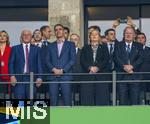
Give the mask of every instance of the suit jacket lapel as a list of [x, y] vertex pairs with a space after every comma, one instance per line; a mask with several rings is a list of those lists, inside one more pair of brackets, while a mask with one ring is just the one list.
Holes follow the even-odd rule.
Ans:
[[134, 53], [135, 49], [135, 45], [133, 41], [130, 54], [130, 59], [132, 59], [134, 55], [135, 51]]
[[32, 55], [34, 51], [33, 52], [33, 47], [34, 46], [30, 45], [29, 54], [28, 62], [29, 66], [30, 69], [31, 65], [29, 64], [31, 64], [31, 60], [30, 60], [32, 57]]
[[57, 45], [57, 41], [55, 41], [54, 44], [54, 51], [55, 49], [54, 53], [56, 54], [57, 58], [59, 58], [58, 49]]
[[107, 56], [108, 54], [110, 58], [110, 54], [109, 49], [107, 44], [106, 43], [107, 49]]
[[[89, 60], [91, 57], [92, 65], [94, 62], [93, 53], [92, 46], [90, 45], [88, 45], [89, 49], [89, 53], [86, 54], [89, 55]], [[96, 59], [97, 59], [97, 58], [96, 57]]]
[[122, 50], [123, 48], [123, 53], [122, 56], [123, 54], [125, 59], [128, 63], [128, 57], [126, 47], [126, 43], [124, 41], [123, 45]]
[[20, 47], [20, 52], [19, 50], [20, 54], [19, 52], [20, 56], [24, 59], [22, 59], [25, 64], [25, 57], [24, 53], [23, 44], [21, 44]]

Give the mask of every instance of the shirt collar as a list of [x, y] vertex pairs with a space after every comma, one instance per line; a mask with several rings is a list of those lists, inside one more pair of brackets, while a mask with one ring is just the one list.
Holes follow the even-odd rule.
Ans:
[[130, 45], [131, 48], [133, 42], [127, 43], [129, 42], [125, 42], [126, 46]]
[[47, 39], [44, 40], [43, 38], [41, 41], [43, 43], [45, 41], [47, 41]]
[[78, 51], [78, 47], [76, 47], [76, 54]]
[[112, 42], [107, 42], [107, 45], [111, 45], [110, 44], [114, 45], [116, 43]]
[[65, 41], [65, 39], [60, 40], [62, 41], [58, 40], [57, 39], [57, 43], [64, 43]]
[[30, 47], [30, 43], [26, 43], [28, 44], [23, 43], [24, 48], [27, 44], [28, 46], [29, 47]]

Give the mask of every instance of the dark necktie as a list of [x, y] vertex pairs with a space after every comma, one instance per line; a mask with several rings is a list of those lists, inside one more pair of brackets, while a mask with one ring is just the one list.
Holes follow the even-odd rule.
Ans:
[[126, 45], [127, 57], [128, 60], [127, 61], [128, 64], [130, 64], [130, 55], [131, 49], [130, 48], [130, 44], [129, 44], [127, 45]]
[[45, 62], [47, 60], [45, 60], [48, 54], [48, 45], [47, 41], [43, 41], [42, 46], [41, 56], [43, 61], [42, 60], [43, 70], [45, 73], [47, 69], [45, 66], [46, 65]]
[[111, 68], [113, 71], [114, 67], [113, 56], [113, 44], [109, 44], [110, 46], [110, 60]]
[[47, 41], [43, 41], [42, 46], [43, 51], [42, 49], [43, 52], [43, 55], [46, 55], [47, 53]]
[[28, 64], [29, 58], [29, 52], [28, 45], [26, 45], [26, 50], [25, 48], [26, 54], [26, 73], [29, 73], [29, 62]]
[[109, 44], [110, 46], [110, 55], [113, 54], [113, 44]]
[[47, 46], [47, 41], [43, 41], [43, 45], [42, 43], [43, 46]]

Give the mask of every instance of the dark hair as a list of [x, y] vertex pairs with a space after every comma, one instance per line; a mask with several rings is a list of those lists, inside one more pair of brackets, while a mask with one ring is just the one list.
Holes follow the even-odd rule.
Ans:
[[111, 28], [109, 30], [108, 28], [105, 32], [105, 36], [107, 36], [110, 31], [116, 32], [115, 31], [115, 30]]
[[33, 34], [38, 31], [41, 31], [39, 29], [35, 29], [33, 32]]
[[87, 29], [92, 29], [93, 28], [95, 30], [99, 31], [101, 34], [101, 30], [99, 26], [95, 25], [93, 26], [91, 26]]
[[54, 30], [55, 32], [55, 28], [58, 26], [62, 27], [64, 30], [64, 26], [61, 24], [57, 24], [54, 26]]
[[35, 32], [40, 31], [41, 33], [41, 30], [37, 29], [36, 28], [33, 32], [33, 36], [31, 37], [34, 37]]
[[7, 37], [6, 45], [8, 45], [9, 46], [10, 44], [9, 40], [9, 36], [7, 32], [5, 30], [1, 30], [3, 31], [0, 31], [0, 33], [6, 33]]
[[70, 34], [70, 29], [68, 27], [64, 26], [64, 30], [67, 30], [68, 34]]
[[143, 35], [145, 39], [145, 42], [147, 38], [146, 37], [145, 33], [141, 32], [137, 34], [136, 39], [137, 40], [138, 35]]
[[40, 30], [43, 36], [43, 31], [45, 31], [47, 27], [48, 28], [50, 27], [47, 25], [45, 25], [41, 27]]
[[105, 35], [102, 35], [101, 38], [106, 38]]

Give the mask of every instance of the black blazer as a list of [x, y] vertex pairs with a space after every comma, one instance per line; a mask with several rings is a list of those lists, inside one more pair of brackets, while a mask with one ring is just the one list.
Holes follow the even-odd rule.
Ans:
[[[107, 72], [112, 72], [112, 67], [110, 59], [111, 59], [111, 54], [110, 56], [108, 45], [106, 44], [103, 45], [107, 48], [105, 52], [103, 53], [105, 53], [105, 57], [109, 58], [108, 59], [108, 62], [106, 67], [105, 70]], [[119, 42], [116, 40], [114, 44], [114, 49], [112, 57], [112, 61], [114, 62], [114, 70], [116, 70], [116, 65], [115, 56], [117, 55], [117, 51], [119, 47]]]
[[[82, 49], [81, 53], [81, 57], [80, 60], [81, 58], [80, 62], [81, 60], [82, 71], [85, 73], [89, 73], [89, 68], [92, 66], [96, 66], [98, 67], [100, 71], [98, 72], [105, 72], [105, 69], [107, 65], [108, 59], [107, 55], [106, 57], [105, 55], [105, 51], [106, 53], [107, 47], [104, 45], [99, 45], [97, 51], [96, 57], [96, 61], [94, 63], [93, 56], [93, 52], [91, 46], [92, 45], [85, 45]], [[96, 78], [99, 79], [100, 77], [100, 75], [96, 75]], [[89, 79], [90, 80], [88, 77], [88, 75], [86, 79], [87, 80]]]
[[142, 63], [140, 71], [145, 72], [150, 72], [150, 47], [145, 47], [145, 49], [143, 51], [143, 63]]
[[73, 67], [73, 73], [80, 73], [81, 71], [81, 66], [80, 62], [81, 50], [79, 47], [78, 50], [76, 54], [76, 62], [74, 66]]
[[[130, 56], [130, 64], [134, 67], [134, 71], [139, 71], [141, 65], [143, 61], [143, 48], [142, 44], [141, 44], [137, 42], [133, 42], [132, 44]], [[128, 64], [128, 58], [126, 50], [126, 45], [125, 41], [123, 41], [119, 43], [119, 47], [116, 52], [118, 53], [116, 54], [115, 58], [117, 69], [117, 71], [121, 71], [121, 72], [125, 71], [123, 69], [123, 65]]]
[[[75, 73], [81, 73], [82, 72], [81, 69], [82, 71], [80, 61], [81, 52], [81, 49], [79, 47], [78, 50], [76, 54], [76, 62], [74, 66], [73, 65], [73, 69], [72, 72]], [[73, 78], [74, 81], [80, 81], [81, 80], [81, 76], [79, 75], [74, 75]]]

